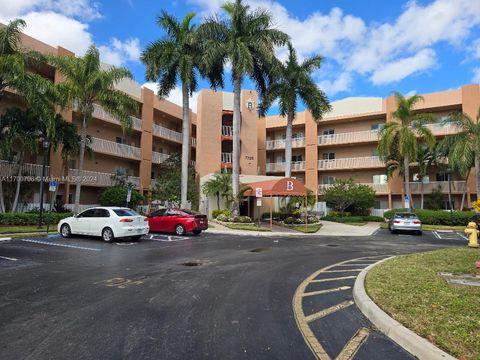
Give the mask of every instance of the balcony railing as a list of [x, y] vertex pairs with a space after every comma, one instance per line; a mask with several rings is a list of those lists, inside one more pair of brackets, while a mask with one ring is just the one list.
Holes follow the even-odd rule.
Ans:
[[156, 136], [168, 139], [177, 142], [182, 143], [182, 133], [180, 133], [156, 124], [153, 124], [153, 134]]
[[197, 139], [194, 137], [191, 138], [191, 143], [192, 147], [196, 147], [197, 143]]
[[222, 125], [222, 136], [232, 137], [233, 135], [233, 127], [231, 126]]
[[321, 145], [342, 144], [346, 144], [364, 142], [378, 141], [378, 136], [379, 132], [376, 130], [369, 130], [367, 131], [363, 131], [342, 133], [327, 135], [322, 135], [318, 136], [318, 144]]
[[364, 157], [348, 158], [344, 158], [328, 160], [318, 160], [318, 170], [337, 169], [347, 169], [370, 168], [385, 167], [385, 165], [378, 157], [374, 156], [372, 157]]
[[[266, 171], [269, 172], [284, 172], [285, 170], [286, 163], [284, 162], [276, 162], [274, 163], [267, 163], [266, 166]], [[301, 171], [305, 170], [305, 162], [303, 161], [296, 161], [291, 163], [291, 170], [294, 171]]]
[[[27, 163], [23, 163], [21, 171], [21, 176], [38, 177], [42, 177], [42, 165]], [[4, 160], [0, 160], [0, 176], [18, 176], [18, 164], [9, 162]], [[49, 176], [50, 171], [50, 167], [46, 166], [45, 176]]]
[[[103, 109], [100, 105], [94, 103], [94, 107], [93, 116], [96, 118], [109, 122], [120, 125], [120, 121], [111, 115]], [[132, 122], [132, 128], [136, 130], [141, 130], [142, 126], [142, 121], [138, 118], [133, 116], [129, 116]]]
[[124, 144], [122, 144], [107, 140], [93, 137], [92, 138], [91, 148], [96, 152], [113, 155], [117, 156], [130, 158], [140, 160], [141, 156], [141, 152], [140, 148]]
[[[106, 187], [114, 185], [114, 173], [109, 173], [99, 172], [87, 170], [83, 170], [81, 173], [81, 179], [82, 185], [91, 186]], [[140, 177], [127, 176], [126, 183], [131, 183], [136, 189], [140, 188]], [[69, 169], [69, 177], [72, 181], [74, 184], [76, 179], [79, 176], [80, 172], [78, 169]]]
[[[276, 140], [267, 140], [266, 145], [267, 150], [284, 149], [286, 145], [286, 140], [284, 139], [280, 139]], [[304, 147], [305, 145], [305, 139], [304, 137], [300, 137], [298, 138], [292, 138], [292, 148]]]
[[[369, 186], [374, 189], [377, 194], [388, 194], [389, 190], [389, 188], [388, 184], [367, 183], [366, 183], [362, 183], [360, 184]], [[333, 186], [333, 184], [320, 184], [318, 187], [318, 191], [321, 192]]]
[[[449, 193], [449, 181], [440, 181], [438, 182], [429, 182], [423, 184], [423, 188], [424, 194], [430, 194], [434, 190], [438, 189], [443, 193]], [[452, 181], [451, 183], [452, 193], [463, 193], [466, 188], [466, 181]], [[421, 182], [409, 182], [411, 193], [420, 194], [422, 187]]]
[[162, 163], [163, 162], [169, 158], [169, 155], [167, 154], [157, 152], [153, 151], [155, 152], [152, 152], [152, 162], [158, 164]]
[[221, 162], [224, 163], [232, 163], [232, 153], [221, 153]]
[[439, 123], [436, 123], [432, 124], [427, 124], [426, 127], [430, 129], [435, 136], [443, 136], [455, 134], [462, 130], [455, 125], [450, 123], [443, 124]]

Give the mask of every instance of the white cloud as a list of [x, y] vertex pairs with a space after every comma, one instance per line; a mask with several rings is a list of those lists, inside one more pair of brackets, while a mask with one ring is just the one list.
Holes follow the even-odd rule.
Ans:
[[13, 1], [4, 1], [0, 10], [0, 15], [4, 18], [12, 18], [32, 12], [47, 11], [51, 11], [72, 17], [76, 17], [88, 20], [92, 20], [101, 17], [98, 8], [98, 4], [89, 0], [15, 0]]
[[480, 38], [474, 41], [470, 47], [470, 51], [472, 55], [472, 57], [476, 59], [480, 59]]
[[404, 95], [407, 97], [413, 96], [417, 94], [417, 90], [411, 90]]
[[339, 77], [333, 80], [323, 80], [318, 84], [319, 88], [323, 91], [329, 96], [333, 96], [337, 94], [342, 92], [346, 92], [350, 90], [352, 83], [352, 76], [350, 72], [341, 73]]
[[373, 84], [378, 85], [383, 85], [399, 81], [415, 73], [429, 69], [435, 65], [436, 61], [436, 53], [431, 49], [424, 49], [413, 56], [393, 61], [389, 63], [383, 64], [380, 68], [375, 70], [370, 78]]
[[140, 43], [138, 38], [134, 38], [128, 39], [124, 42], [116, 38], [113, 38], [108, 46], [103, 45], [99, 47], [102, 62], [116, 66], [120, 66], [129, 61], [139, 61], [140, 54], [141, 52], [140, 47]]
[[[177, 86], [171, 91], [169, 95], [169, 96], [165, 99], [171, 102], [180, 106], [182, 106], [183, 99], [182, 95], [182, 91], [180, 86]], [[193, 92], [193, 94], [190, 98], [189, 104], [192, 111], [196, 113], [197, 111], [197, 101], [199, 93], [200, 92]], [[142, 86], [152, 90], [156, 94], [158, 89], [156, 83], [152, 82], [147, 82], [142, 85]]]
[[472, 81], [475, 83], [480, 83], [480, 67], [477, 67], [473, 69], [473, 73], [474, 73]]

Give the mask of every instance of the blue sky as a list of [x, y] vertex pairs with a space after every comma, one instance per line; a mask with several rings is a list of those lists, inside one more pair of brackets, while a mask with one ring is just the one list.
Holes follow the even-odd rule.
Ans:
[[[325, 58], [322, 69], [313, 75], [320, 88], [326, 92], [331, 100], [352, 96], [387, 96], [394, 90], [407, 94], [437, 91], [460, 87], [463, 83], [480, 83], [480, 0], [385, 1], [373, 0], [355, 1], [347, 0], [297, 1], [271, 0], [247, 0], [252, 7], [259, 6], [268, 8], [272, 13], [276, 26], [289, 34], [301, 57], [319, 54]], [[144, 68], [138, 59], [142, 49], [150, 42], [164, 35], [154, 22], [156, 17], [163, 8], [180, 19], [190, 11], [196, 11], [198, 23], [204, 17], [219, 11], [223, 0], [177, 0], [173, 1], [131, 0], [14, 0], [1, 5], [0, 12], [0, 21], [4, 22], [17, 17], [23, 17], [27, 22], [26, 33], [54, 46], [60, 45], [81, 55], [92, 41], [100, 48], [103, 61], [130, 68], [137, 82], [144, 84]], [[176, 103], [180, 103], [180, 91], [176, 88], [169, 98]], [[247, 79], [243, 86], [248, 89], [254, 86]], [[208, 87], [207, 82], [200, 82], [200, 88]], [[226, 91], [232, 88], [227, 80]]]

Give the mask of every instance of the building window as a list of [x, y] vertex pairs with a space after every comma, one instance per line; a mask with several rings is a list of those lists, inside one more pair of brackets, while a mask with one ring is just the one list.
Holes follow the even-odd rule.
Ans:
[[299, 162], [303, 161], [303, 155], [292, 155], [292, 162]]
[[436, 181], [440, 182], [447, 181], [448, 181], [448, 174], [445, 172], [440, 172], [436, 174]]
[[323, 176], [322, 179], [322, 184], [335, 184], [335, 180], [336, 180], [334, 176]]
[[372, 150], [372, 157], [376, 157], [377, 158], [379, 157], [379, 153], [377, 148], [373, 149]]
[[322, 155], [322, 159], [325, 160], [335, 160], [335, 153], [323, 153]]
[[[422, 178], [420, 174], [416, 173], [414, 174], [413, 175], [413, 182], [422, 182]], [[430, 182], [428, 174], [423, 177], [423, 183], [428, 183]]]
[[376, 184], [386, 184], [388, 183], [388, 179], [387, 175], [381, 174], [383, 175], [374, 175], [373, 178], [373, 183]]
[[76, 167], [76, 160], [69, 160], [69, 168], [71, 169], [75, 169]]
[[127, 142], [126, 138], [122, 137], [116, 137], [116, 143], [121, 144], [127, 144]]
[[378, 123], [376, 124], [372, 124], [371, 126], [371, 130], [374, 131], [381, 131], [382, 129], [385, 125], [384, 123]]
[[334, 135], [335, 131], [334, 129], [326, 129], [323, 131], [323, 135]]

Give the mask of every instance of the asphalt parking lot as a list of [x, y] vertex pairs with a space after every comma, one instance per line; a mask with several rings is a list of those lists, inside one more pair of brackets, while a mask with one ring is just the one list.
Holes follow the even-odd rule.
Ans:
[[[410, 355], [375, 330], [351, 302], [352, 284], [359, 268], [385, 256], [431, 250], [448, 246], [463, 246], [467, 243], [460, 235], [438, 236], [428, 231], [419, 237], [407, 234], [391, 235], [388, 231], [380, 230], [369, 238], [285, 237], [280, 238], [224, 235], [203, 233], [199, 236], [148, 235], [136, 244], [127, 241], [110, 244], [92, 238], [21, 238], [0, 243], [0, 354], [2, 359], [278, 359], [315, 359], [299, 328], [297, 315], [292, 305], [300, 284], [310, 275], [322, 268], [333, 265], [330, 270], [319, 275], [306, 288], [307, 295], [300, 302], [314, 336], [330, 358], [341, 357], [351, 338], [361, 330], [364, 337], [356, 351], [355, 359], [410, 359]], [[331, 314], [324, 311], [341, 303], [348, 305]], [[351, 267], [336, 264], [349, 260]]]

